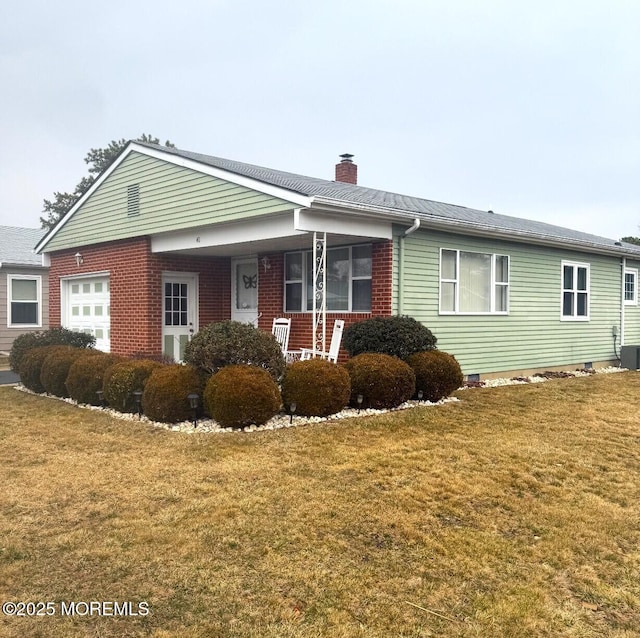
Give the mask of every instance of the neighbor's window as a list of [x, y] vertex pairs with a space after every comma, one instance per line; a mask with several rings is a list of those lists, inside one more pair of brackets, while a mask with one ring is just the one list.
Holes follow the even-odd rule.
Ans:
[[562, 261], [562, 314], [561, 318], [564, 320], [589, 320], [590, 271], [590, 265], [588, 264], [570, 262]]
[[445, 249], [441, 249], [440, 264], [440, 314], [507, 314], [509, 299], [509, 256], [503, 255]]
[[[327, 250], [327, 268], [326, 277], [327, 283], [326, 298], [327, 310], [332, 311], [359, 312], [369, 312], [371, 308], [371, 292], [372, 268], [371, 245], [358, 245]], [[291, 312], [310, 311], [313, 306], [313, 255], [311, 251], [287, 253], [285, 257], [285, 311]]]
[[638, 269], [625, 269], [624, 274], [624, 303], [627, 305], [637, 305], [637, 287]]
[[36, 276], [8, 275], [8, 327], [41, 327], [41, 276]]

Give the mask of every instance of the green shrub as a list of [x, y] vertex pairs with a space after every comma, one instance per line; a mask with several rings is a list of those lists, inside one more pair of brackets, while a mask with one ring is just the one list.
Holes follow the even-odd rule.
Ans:
[[71, 366], [78, 357], [86, 354], [86, 349], [70, 346], [56, 346], [45, 358], [41, 368], [40, 381], [45, 391], [52, 395], [65, 398], [69, 396], [66, 386], [66, 380]]
[[139, 359], [119, 362], [107, 369], [104, 375], [103, 382], [104, 400], [110, 407], [122, 412], [136, 413], [138, 408], [133, 392], [139, 390], [143, 391], [147, 381], [152, 372], [164, 364], [150, 360]]
[[351, 383], [351, 391], [350, 406], [358, 407], [357, 396], [362, 395], [363, 399], [361, 407], [381, 409], [395, 407], [410, 399], [415, 391], [415, 376], [409, 365], [397, 357], [384, 354], [372, 353], [363, 353], [347, 361], [344, 365], [349, 374]]
[[107, 369], [116, 363], [122, 361], [123, 357], [98, 351], [88, 351], [78, 358], [71, 364], [66, 381], [66, 387], [70, 398], [82, 404], [99, 405], [97, 391], [103, 389], [103, 378]]
[[281, 404], [280, 392], [276, 383], [266, 370], [251, 365], [234, 365], [223, 368], [210, 378], [205, 389], [205, 405], [212, 416], [222, 427], [240, 428], [252, 424], [261, 425], [270, 419], [279, 411]]
[[93, 348], [95, 344], [95, 337], [89, 334], [76, 332], [63, 328], [54, 328], [44, 331], [32, 332], [23, 334], [19, 336], [14, 340], [10, 353], [9, 361], [11, 369], [15, 372], [19, 373], [20, 362], [25, 353], [35, 347], [54, 345], [67, 345], [79, 348]]
[[188, 394], [195, 393], [202, 399], [204, 384], [203, 376], [193, 366], [176, 364], [158, 367], [151, 373], [145, 385], [142, 397], [142, 407], [145, 414], [148, 418], [154, 421], [169, 423], [175, 423], [191, 419], [192, 413], [188, 398]]
[[328, 416], [336, 413], [343, 409], [349, 402], [351, 387], [349, 375], [346, 369], [324, 360], [318, 359], [297, 361], [286, 367], [282, 383], [282, 397], [284, 405], [288, 408], [294, 401], [296, 405], [295, 413], [304, 416]]
[[282, 376], [285, 366], [285, 361], [280, 347], [272, 334], [260, 330], [252, 325], [234, 321], [224, 321], [207, 325], [195, 334], [187, 346], [184, 357], [185, 361], [209, 374], [214, 374], [225, 366], [243, 364], [256, 366], [264, 369], [276, 380]]
[[41, 378], [42, 367], [47, 356], [59, 349], [62, 346], [48, 345], [46, 346], [38, 346], [30, 349], [21, 357], [19, 370], [19, 374], [22, 384], [30, 390], [37, 393], [44, 393], [46, 388], [42, 385]]
[[413, 370], [416, 377], [416, 392], [422, 391], [424, 399], [434, 402], [448, 396], [463, 385], [464, 379], [459, 363], [451, 354], [437, 350], [412, 354], [407, 361]]
[[435, 349], [437, 340], [428, 328], [411, 317], [403, 316], [393, 316], [391, 317], [374, 317], [352, 324], [345, 329], [343, 336], [343, 346], [352, 358], [366, 352], [387, 354], [405, 360], [415, 352]]

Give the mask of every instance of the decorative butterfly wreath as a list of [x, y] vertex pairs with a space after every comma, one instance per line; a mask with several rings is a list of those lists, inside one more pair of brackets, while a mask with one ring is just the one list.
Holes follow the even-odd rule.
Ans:
[[243, 275], [244, 288], [246, 289], [257, 288], [257, 274], [251, 276], [245, 275]]

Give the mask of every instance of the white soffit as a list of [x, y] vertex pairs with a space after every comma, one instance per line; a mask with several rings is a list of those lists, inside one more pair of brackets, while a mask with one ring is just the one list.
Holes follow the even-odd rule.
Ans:
[[151, 252], [158, 253], [199, 249], [245, 243], [249, 241], [257, 241], [305, 235], [307, 233], [294, 228], [292, 214], [285, 215], [264, 217], [206, 227], [196, 227], [192, 229], [156, 235], [151, 237]]
[[347, 213], [340, 215], [315, 210], [297, 209], [294, 212], [294, 226], [296, 230], [308, 232], [326, 232], [334, 234], [351, 235], [380, 239], [392, 239], [392, 222], [383, 220], [376, 220], [369, 217], [348, 215]]

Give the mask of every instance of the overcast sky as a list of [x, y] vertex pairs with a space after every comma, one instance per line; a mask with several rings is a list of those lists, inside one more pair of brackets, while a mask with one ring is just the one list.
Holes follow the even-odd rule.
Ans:
[[354, 153], [361, 185], [553, 223], [613, 238], [640, 234], [640, 2], [636, 0], [281, 0], [194, 0], [142, 2], [119, 0], [102, 3], [68, 0], [4, 0], [0, 7], [0, 196], [0, 224], [39, 227], [43, 199], [58, 191], [71, 191], [87, 172], [84, 158], [89, 148], [106, 146], [112, 139], [134, 138], [145, 132], [189, 150], [332, 180], [339, 153]]

